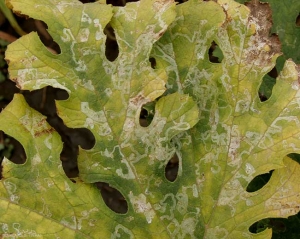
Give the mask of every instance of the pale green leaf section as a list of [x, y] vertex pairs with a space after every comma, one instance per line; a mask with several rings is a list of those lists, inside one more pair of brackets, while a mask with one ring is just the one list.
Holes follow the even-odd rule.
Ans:
[[[175, 18], [175, 3], [171, 1], [144, 0], [136, 3], [129, 3], [123, 8], [113, 7], [98, 2], [91, 4], [83, 4], [74, 0], [48, 0], [42, 1], [10, 0], [13, 10], [43, 21], [48, 25], [50, 33], [61, 48], [61, 53], [56, 56], [46, 49], [39, 39], [36, 33], [30, 33], [9, 46], [6, 57], [9, 62], [10, 76], [21, 89], [36, 90], [48, 85], [66, 90], [69, 94], [69, 99], [57, 102], [58, 113], [67, 126], [75, 128], [85, 127], [93, 133], [96, 142], [91, 150], [80, 150], [78, 155], [79, 179], [75, 185], [65, 176], [61, 168], [59, 157], [61, 145], [57, 134], [49, 127], [41, 116], [28, 108], [21, 96], [17, 97], [4, 111], [0, 116], [0, 129], [19, 140], [24, 147], [27, 155], [27, 162], [23, 165], [15, 165], [6, 160], [4, 164], [6, 173], [1, 192], [1, 206], [2, 233], [15, 233], [14, 225], [19, 225], [23, 233], [27, 230], [49, 238], [118, 238], [172, 238], [179, 222], [183, 238], [197, 229], [194, 219], [198, 211], [194, 209], [190, 212], [188, 198], [196, 193], [196, 185], [186, 189], [180, 182], [173, 184], [165, 178], [165, 166], [176, 151], [180, 155], [176, 143], [171, 139], [193, 127], [199, 121], [199, 111], [194, 101], [187, 95], [176, 93], [161, 97], [156, 103], [154, 118], [148, 127], [140, 126], [139, 119], [142, 105], [155, 100], [164, 93], [167, 75], [164, 69], [151, 69], [149, 57], [153, 45], [163, 34]], [[99, 181], [108, 182], [123, 194], [128, 204], [128, 212], [123, 215], [116, 214], [104, 205], [100, 193], [90, 184]], [[105, 37], [103, 30], [109, 21], [113, 26], [119, 46], [119, 57], [112, 63], [105, 58]], [[29, 215], [39, 218], [44, 224], [40, 227], [34, 219], [23, 222], [24, 218]], [[182, 158], [180, 159], [179, 177], [183, 176]], [[174, 226], [164, 219], [165, 217], [174, 219]], [[187, 144], [191, 143], [187, 134]], [[27, 121], [20, 121], [24, 116]], [[10, 215], [21, 215], [14, 218]]]
[[[270, 99], [265, 102], [260, 102], [258, 92], [263, 76], [273, 68], [279, 52], [278, 38], [269, 36], [270, 25], [269, 18], [269, 10], [267, 5], [248, 5], [252, 10], [231, 0], [219, 0], [218, 3], [189, 1], [176, 7], [177, 17], [163, 37], [156, 43], [151, 56], [156, 57], [157, 69], [163, 68], [167, 70], [169, 77], [167, 86], [169, 92], [179, 91], [191, 95], [197, 103], [200, 111], [200, 121], [190, 132], [192, 144], [185, 144], [187, 137], [178, 138], [178, 145], [182, 141], [181, 154], [183, 162], [183, 175], [190, 175], [180, 179], [185, 188], [194, 188], [196, 200], [189, 200], [188, 207], [199, 211], [194, 219], [198, 228], [202, 227], [202, 231], [193, 234], [194, 238], [271, 238], [271, 229], [257, 234], [250, 234], [249, 227], [257, 221], [269, 217], [286, 217], [298, 213], [300, 204], [300, 166], [287, 158], [283, 161], [284, 156], [292, 152], [300, 153], [300, 113], [299, 67], [291, 61], [287, 61], [277, 81]], [[256, 176], [274, 169], [275, 173], [269, 183], [259, 191], [251, 193], [246, 192], [247, 185]], [[224, 56], [222, 63], [211, 63], [208, 58], [208, 51], [212, 41], [216, 41]], [[171, 225], [175, 225], [170, 218], [165, 218]], [[183, 238], [179, 230], [174, 235]]]

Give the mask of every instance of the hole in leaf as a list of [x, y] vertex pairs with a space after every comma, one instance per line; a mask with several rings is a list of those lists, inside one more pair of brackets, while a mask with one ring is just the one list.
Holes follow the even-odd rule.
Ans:
[[284, 223], [289, 221], [287, 219], [277, 218], [265, 218], [267, 219], [263, 219], [257, 222], [256, 222], [249, 227], [249, 231], [252, 233], [259, 233], [263, 231], [268, 228], [272, 228], [273, 234], [279, 234], [285, 231], [286, 231], [286, 223]]
[[71, 129], [69, 127], [67, 134], [68, 132], [69, 137], [71, 138], [72, 144], [81, 146], [81, 148], [88, 150], [88, 149], [92, 149], [95, 144], [95, 138], [92, 132], [89, 130], [85, 128], [81, 128]]
[[165, 176], [168, 181], [173, 182], [176, 180], [178, 173], [179, 163], [179, 159], [177, 154], [175, 153], [171, 159], [169, 161], [165, 168]]
[[151, 102], [142, 106], [142, 107], [139, 120], [140, 126], [144, 127], [148, 127], [151, 123], [153, 119], [154, 115], [155, 107], [155, 102]]
[[300, 164], [300, 154], [293, 153], [291, 154], [286, 155], [291, 158], [293, 160]]
[[275, 66], [269, 73], [268, 71], [268, 75], [273, 78], [276, 79], [278, 76], [278, 72]]
[[67, 100], [69, 97], [69, 95], [67, 91], [62, 89], [56, 88], [52, 88], [54, 87], [48, 86], [53, 89], [54, 93], [54, 99], [57, 100]]
[[299, 13], [296, 19], [296, 26], [300, 27], [300, 13]]
[[127, 4], [125, 3], [132, 2], [136, 2], [140, 0], [106, 0], [106, 3], [109, 4], [113, 5], [114, 6], [124, 6]]
[[44, 115], [48, 117], [52, 117], [57, 116], [55, 101], [56, 100], [65, 100], [69, 98], [67, 91], [49, 86], [48, 86], [39, 90], [29, 91], [25, 90], [21, 91], [25, 98], [27, 102], [30, 106]]
[[101, 182], [97, 182], [96, 185], [97, 187], [100, 191], [104, 201], [107, 206], [112, 210], [117, 213], [123, 214], [127, 213], [128, 209], [128, 205], [127, 202], [121, 193], [116, 189], [110, 186], [109, 185], [109, 184]]
[[1, 160], [5, 157], [11, 161], [16, 164], [21, 164], [25, 163], [26, 159], [26, 156], [25, 151], [23, 147], [20, 142], [15, 139], [14, 138], [7, 135], [2, 131], [0, 131], [0, 156]]
[[15, 139], [14, 138], [7, 135], [2, 131], [0, 131], [0, 160], [1, 166], [0, 177], [1, 180], [2, 176], [2, 162], [4, 157], [8, 159], [12, 162], [16, 164], [24, 164], [26, 161], [26, 156], [25, 151], [23, 147], [20, 143], [20, 142]]
[[[79, 173], [77, 158], [78, 152], [78, 147], [74, 145], [73, 146], [69, 139], [66, 143], [65, 139], [63, 141], [64, 143], [62, 151], [60, 155], [60, 157], [62, 164], [63, 169], [68, 178], [74, 178], [78, 177]], [[63, 139], [67, 137], [65, 135], [61, 135]]]
[[108, 23], [104, 29], [104, 32], [106, 36], [106, 39], [105, 46], [106, 44], [105, 53], [106, 58], [110, 61], [114, 61], [118, 56], [119, 52], [119, 48], [117, 43], [116, 38], [114, 31], [114, 30], [109, 23]]
[[81, 0], [79, 1], [85, 4], [88, 3], [95, 2], [95, 0]]
[[267, 184], [271, 177], [273, 170], [268, 173], [256, 176], [248, 185], [246, 189], [247, 192], [253, 192], [257, 191], [263, 187], [263, 186]]
[[73, 178], [78, 177], [79, 172], [77, 159], [79, 150], [78, 145], [79, 145], [84, 149], [90, 149], [94, 146], [95, 142], [95, 138], [91, 131], [85, 128], [79, 128], [73, 129], [69, 128], [62, 124], [54, 123], [57, 130], [61, 136], [63, 143], [64, 141], [63, 149], [61, 153], [60, 157], [64, 171], [69, 178]]
[[212, 63], [221, 63], [224, 57], [223, 54], [222, 50], [221, 50], [217, 44], [213, 41], [211, 44], [211, 46], [208, 52], [209, 60]]
[[149, 60], [152, 68], [155, 69], [156, 67], [156, 59], [152, 57], [150, 57]]
[[177, 4], [181, 4], [189, 0], [177, 0], [176, 2]]
[[[0, 109], [2, 109], [6, 107], [13, 98], [15, 93], [19, 93], [20, 91], [20, 89], [16, 87], [16, 86], [15, 82], [11, 81], [6, 78], [3, 82], [0, 83]], [[1, 72], [0, 74], [1, 76]]]
[[56, 54], [60, 54], [61, 52], [61, 50], [58, 44], [54, 41], [52, 37], [47, 30], [48, 28], [47, 24], [42, 21], [38, 20], [34, 20], [34, 24], [37, 32], [40, 38], [43, 43], [51, 53]]
[[76, 184], [76, 180], [72, 178], [70, 178], [70, 181], [75, 184]]

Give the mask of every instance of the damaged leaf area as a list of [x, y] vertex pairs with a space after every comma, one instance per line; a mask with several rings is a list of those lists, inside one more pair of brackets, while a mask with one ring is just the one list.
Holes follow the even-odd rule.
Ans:
[[[177, 150], [171, 139], [176, 135], [193, 127], [198, 122], [198, 109], [190, 96], [176, 93], [162, 97], [156, 103], [154, 116], [151, 124], [147, 127], [140, 126], [139, 119], [142, 105], [155, 100], [164, 93], [167, 76], [165, 71], [152, 69], [149, 57], [152, 47], [175, 17], [175, 3], [171, 1], [159, 1], [145, 0], [141, 2], [128, 4], [123, 8], [99, 3], [83, 4], [76, 0], [18, 1], [13, 0], [9, 2], [13, 10], [37, 19], [43, 20], [49, 27], [48, 31], [61, 49], [61, 53], [56, 55], [47, 50], [36, 33], [30, 33], [9, 46], [6, 57], [9, 63], [10, 76], [21, 89], [32, 90], [40, 89], [48, 85], [66, 90], [69, 96], [68, 100], [56, 102], [59, 115], [68, 127], [89, 129], [95, 137], [95, 144], [91, 150], [80, 150], [78, 157], [79, 178], [74, 183], [64, 175], [61, 165], [60, 158], [62, 143], [58, 135], [46, 122], [44, 118], [28, 106], [21, 95], [16, 95], [11, 104], [0, 114], [0, 129], [22, 142], [28, 159], [24, 165], [15, 165], [6, 159], [3, 163], [3, 176], [0, 193], [1, 233], [5, 235], [16, 234], [27, 236], [37, 235], [46, 238], [144, 238], [169, 237], [165, 224], [161, 223], [160, 217], [166, 215], [162, 209], [156, 209], [169, 192], [170, 183], [165, 177], [165, 166]], [[114, 212], [105, 205], [99, 191], [94, 185], [95, 182], [106, 182], [121, 192], [128, 204], [128, 212], [122, 215]], [[105, 44], [106, 36], [103, 31], [108, 22], [114, 28], [119, 48], [118, 57], [113, 63], [105, 58]], [[187, 207], [187, 199], [183, 198], [183, 207]]]
[[300, 64], [300, 51], [299, 47], [300, 43], [300, 26], [299, 22], [300, 20], [299, 16], [300, 12], [300, 2], [296, 0], [279, 1], [273, 0], [262, 0], [262, 2], [268, 2], [270, 5], [272, 10], [273, 20], [274, 23], [272, 28], [272, 32], [277, 34], [282, 42], [282, 50], [286, 57], [287, 58], [292, 58], [296, 63]]
[[[188, 134], [192, 143], [183, 145], [180, 149], [184, 169], [189, 168], [189, 178], [182, 179], [185, 188], [194, 186], [197, 193], [189, 196], [189, 207], [193, 212], [200, 211], [198, 221], [195, 225], [195, 231], [199, 230], [199, 234], [194, 234], [195, 238], [271, 238], [271, 228], [257, 234], [249, 233], [249, 226], [263, 218], [286, 217], [298, 213], [300, 204], [299, 179], [299, 165], [285, 156], [292, 152], [300, 152], [299, 89], [299, 67], [291, 61], [286, 61], [285, 65], [278, 77], [269, 101], [261, 102], [258, 93], [264, 75], [271, 71], [280, 53], [280, 45], [277, 37], [269, 35], [271, 14], [267, 4], [258, 4], [256, 0], [245, 6], [230, 0], [219, 0], [218, 3], [224, 12], [219, 12], [213, 2], [203, 2], [199, 4], [191, 1], [176, 7], [177, 17], [163, 37], [155, 45], [152, 55], [156, 60], [157, 68], [167, 69], [169, 77], [167, 85], [169, 92], [181, 92], [191, 95], [196, 102], [200, 111], [199, 122]], [[251, 193], [246, 191], [247, 185], [258, 175], [266, 173], [275, 169], [271, 179], [262, 189]], [[217, 44], [224, 56], [221, 63], [210, 63], [208, 51], [213, 41]], [[167, 218], [163, 220], [173, 224], [175, 219]], [[179, 136], [178, 141], [185, 142], [185, 138]]]
[[[15, 12], [44, 21], [49, 27], [48, 31], [61, 49], [61, 53], [56, 55], [47, 50], [36, 33], [30, 33], [8, 46], [6, 57], [9, 63], [10, 76], [21, 89], [31, 90], [40, 89], [48, 85], [65, 90], [70, 94], [68, 100], [56, 102], [58, 114], [69, 128], [88, 128], [95, 136], [95, 144], [91, 150], [80, 149], [78, 157], [79, 176], [73, 183], [63, 172], [60, 160], [61, 140], [57, 132], [47, 124], [45, 117], [29, 107], [21, 95], [15, 95], [14, 100], [0, 113], [0, 129], [20, 142], [25, 149], [27, 160], [23, 165], [16, 165], [5, 158], [3, 164], [3, 178], [0, 182], [0, 233], [6, 237], [10, 235], [28, 237], [39, 236], [45, 238], [226, 238], [271, 238], [272, 231], [268, 229], [258, 234], [249, 233], [249, 226], [266, 217], [286, 217], [298, 213], [300, 204], [300, 166], [285, 155], [300, 152], [299, 85], [299, 68], [291, 61], [287, 61], [277, 80], [269, 101], [261, 102], [257, 94], [263, 77], [273, 68], [280, 53], [280, 45], [277, 37], [270, 37], [270, 11], [267, 5], [251, 3], [246, 7], [231, 0], [207, 1], [191, 0], [176, 6], [172, 0], [144, 0], [121, 7], [113, 7], [99, 2], [83, 4], [76, 0], [31, 0], [8, 0], [9, 4]], [[99, 181], [108, 183], [121, 192], [128, 204], [128, 211], [124, 214], [115, 213], [106, 206], [94, 183]], [[105, 58], [105, 35], [102, 31], [109, 22], [114, 29], [119, 49], [119, 56], [112, 62]], [[250, 193], [245, 190], [255, 176], [266, 173], [274, 169], [271, 180], [261, 189]], [[145, 104], [156, 101], [154, 118], [149, 126], [141, 127], [139, 121], [141, 109]], [[175, 153], [179, 160], [178, 176], [173, 183], [165, 178], [164, 167]], [[208, 52], [213, 42], [218, 45], [223, 54], [222, 63], [211, 63]], [[152, 69], [149, 56], [156, 58], [156, 68]]]

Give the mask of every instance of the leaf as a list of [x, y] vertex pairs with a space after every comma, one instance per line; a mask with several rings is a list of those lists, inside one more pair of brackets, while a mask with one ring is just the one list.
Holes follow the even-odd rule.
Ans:
[[[191, 131], [191, 144], [185, 144], [181, 149], [184, 167], [189, 167], [199, 196], [195, 203], [189, 202], [189, 208], [199, 208], [200, 215], [198, 223], [203, 226], [202, 233], [194, 234], [196, 238], [271, 238], [271, 230], [267, 230], [255, 235], [248, 230], [252, 224], [264, 218], [275, 217], [287, 217], [299, 212], [299, 165], [287, 158], [283, 160], [284, 156], [292, 152], [299, 152], [299, 82], [299, 68], [291, 61], [287, 61], [273, 89], [271, 98], [265, 102], [260, 102], [258, 92], [263, 76], [272, 69], [279, 54], [279, 45], [276, 36], [269, 37], [270, 22], [268, 17], [270, 11], [266, 5], [249, 3], [250, 10], [246, 7], [230, 0], [219, 0], [218, 2], [226, 12], [226, 17], [220, 13], [213, 13], [209, 6], [213, 6], [213, 2], [201, 2], [197, 8], [194, 0], [177, 6], [177, 19], [155, 46], [152, 55], [156, 60], [157, 69], [166, 68], [169, 75], [168, 87], [170, 92], [177, 91], [190, 94], [198, 104], [200, 111], [200, 121]], [[250, 193], [246, 191], [247, 185], [258, 175], [266, 173], [276, 169], [269, 183], [258, 191]], [[225, 56], [221, 64], [210, 63], [208, 59], [208, 50], [213, 40], [220, 48]], [[184, 188], [194, 185], [190, 176]]]
[[[57, 102], [58, 113], [68, 127], [87, 128], [93, 133], [96, 143], [91, 150], [80, 149], [78, 157], [79, 177], [74, 184], [62, 172], [59, 156], [62, 145], [57, 134], [46, 122], [44, 117], [28, 107], [22, 96], [16, 95], [14, 101], [0, 114], [0, 129], [20, 141], [28, 158], [24, 165], [15, 165], [6, 159], [3, 166], [4, 176], [0, 185], [0, 211], [3, 234], [40, 235], [46, 238], [217, 238], [270, 238], [272, 233], [270, 228], [255, 235], [249, 232], [249, 226], [262, 219], [273, 217], [287, 217], [298, 212], [300, 203], [299, 178], [300, 166], [285, 155], [293, 152], [297, 153], [300, 135], [298, 66], [291, 61], [287, 61], [273, 89], [270, 99], [261, 103], [257, 93], [263, 78], [274, 66], [280, 51], [278, 40], [275, 36], [269, 36], [268, 5], [250, 4], [248, 8], [231, 0], [207, 1], [192, 0], [176, 6], [169, 0], [146, 0], [120, 8], [98, 3], [84, 5], [75, 0], [61, 1], [41, 1], [10, 0], [14, 10], [46, 22], [50, 33], [61, 48], [61, 54], [55, 56], [45, 48], [35, 33], [31, 33], [10, 45], [6, 56], [9, 62], [10, 76], [23, 89], [35, 90], [48, 85], [66, 90], [69, 94], [68, 100]], [[93, 182], [105, 181], [122, 192], [128, 204], [128, 213], [118, 215], [107, 208]], [[110, 22], [115, 31], [119, 49], [118, 58], [112, 63], [105, 58], [105, 36], [102, 29]], [[153, 119], [149, 127], [140, 127], [139, 122], [141, 107], [157, 99]], [[178, 177], [174, 182], [166, 181], [164, 169], [169, 160], [176, 152], [179, 159]], [[256, 192], [247, 192], [246, 188], [257, 175], [264, 174], [274, 169], [270, 182]], [[208, 56], [208, 51], [213, 41], [220, 47], [224, 57], [221, 63], [210, 63]], [[156, 59], [156, 69], [152, 69], [149, 60], [150, 55]], [[165, 94], [165, 82], [168, 88]]]
[[[66, 90], [70, 96], [67, 100], [57, 102], [58, 113], [67, 126], [77, 128], [85, 127], [93, 133], [96, 143], [91, 150], [80, 150], [78, 155], [79, 179], [74, 183], [66, 177], [62, 169], [59, 157], [62, 146], [59, 136], [46, 122], [45, 118], [28, 106], [22, 96], [18, 95], [0, 115], [0, 129], [17, 139], [25, 149], [27, 160], [24, 165], [16, 165], [5, 159], [3, 165], [4, 179], [1, 180], [0, 195], [1, 232], [6, 236], [10, 234], [26, 236], [38, 235], [44, 238], [146, 238], [169, 237], [165, 225], [160, 219], [164, 211], [155, 211], [154, 207], [173, 186], [165, 177], [164, 168], [177, 149], [171, 139], [178, 134], [191, 128], [197, 123], [199, 111], [190, 96], [176, 93], [162, 97], [156, 103], [154, 117], [151, 124], [146, 128], [139, 126], [139, 117], [142, 106], [147, 103], [153, 101], [164, 93], [167, 76], [164, 70], [153, 70], [148, 59], [153, 43], [157, 41], [175, 17], [175, 4], [171, 1], [159, 1], [145, 0], [140, 3], [127, 4], [125, 8], [115, 8], [100, 3], [84, 4], [74, 0], [64, 1], [20, 1], [10, 0], [13, 10], [46, 22], [50, 33], [61, 48], [61, 54], [55, 56], [42, 44], [36, 33], [30, 33], [10, 45], [5, 57], [9, 62], [10, 75], [21, 89], [35, 90], [49, 85]], [[115, 213], [105, 205], [93, 182], [106, 182], [116, 188], [123, 194], [129, 205], [128, 213], [122, 215]], [[103, 30], [109, 21], [114, 28], [119, 47], [119, 56], [113, 63], [105, 58], [105, 37]]]

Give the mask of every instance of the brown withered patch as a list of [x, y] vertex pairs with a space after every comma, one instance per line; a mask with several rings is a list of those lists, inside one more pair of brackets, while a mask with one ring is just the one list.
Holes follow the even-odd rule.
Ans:
[[55, 131], [55, 129], [53, 128], [46, 128], [48, 129], [44, 129], [40, 131], [35, 132], [34, 135], [35, 137], [39, 137], [44, 134], [49, 134]]
[[271, 57], [281, 52], [281, 44], [279, 38], [276, 34], [271, 34], [271, 28], [273, 24], [272, 17], [272, 13], [270, 5], [267, 3], [262, 3], [258, 0], [254, 0], [250, 1], [245, 4], [251, 11], [250, 15], [249, 20], [256, 23], [256, 31], [255, 35], [257, 36], [257, 41], [265, 43], [270, 48], [269, 53], [268, 51], [270, 57]]
[[38, 122], [37, 126], [40, 127], [45, 124], [46, 120], [44, 117], [43, 119]]
[[129, 101], [135, 105], [140, 105], [140, 104], [145, 102], [145, 97], [141, 94], [139, 94], [133, 98], [129, 99], [131, 100]]

